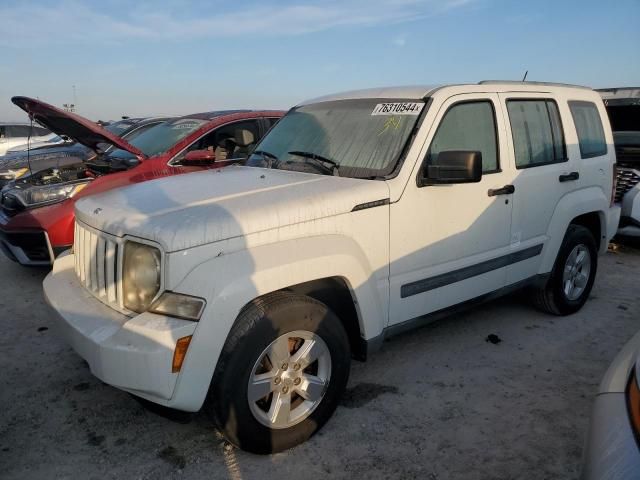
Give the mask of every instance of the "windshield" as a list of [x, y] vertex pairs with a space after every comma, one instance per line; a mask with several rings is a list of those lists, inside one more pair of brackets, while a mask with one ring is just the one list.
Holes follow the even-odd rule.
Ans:
[[123, 121], [118, 121], [110, 124], [105, 127], [104, 128], [111, 133], [116, 134], [114, 135], [120, 136], [129, 128], [136, 123], [135, 121], [125, 120], [121, 120]]
[[[129, 143], [139, 149], [148, 157], [150, 157], [164, 153], [181, 140], [189, 135], [208, 122], [206, 120], [186, 118], [179, 119], [162, 123], [145, 130], [133, 139], [127, 139]], [[123, 157], [131, 157], [132, 155], [128, 152], [119, 149], [112, 152], [110, 156]]]
[[281, 119], [258, 145], [246, 164], [253, 166], [269, 166], [273, 168], [308, 171], [308, 164], [322, 164], [324, 168], [315, 168], [314, 172], [359, 178], [384, 177], [392, 172], [416, 124], [424, 105], [424, 101], [406, 100], [357, 99], [326, 102], [302, 106], [294, 109]]

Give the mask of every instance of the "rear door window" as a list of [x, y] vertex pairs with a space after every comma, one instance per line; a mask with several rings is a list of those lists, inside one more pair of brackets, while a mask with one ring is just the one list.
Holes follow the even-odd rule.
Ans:
[[545, 165], [567, 161], [566, 149], [562, 125], [557, 105], [553, 100], [539, 99], [507, 100], [507, 108], [511, 125], [515, 154], [516, 167], [520, 169]]
[[569, 101], [569, 105], [577, 132], [581, 158], [590, 158], [605, 155], [607, 152], [607, 147], [600, 115], [596, 105], [592, 102], [580, 101]]

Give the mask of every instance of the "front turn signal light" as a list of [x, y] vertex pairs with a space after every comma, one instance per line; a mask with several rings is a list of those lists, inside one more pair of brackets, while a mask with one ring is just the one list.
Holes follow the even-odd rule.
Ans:
[[640, 445], [640, 390], [638, 384], [637, 371], [633, 371], [631, 377], [631, 379], [627, 388], [627, 404], [631, 425], [637, 440]]
[[200, 319], [206, 304], [205, 300], [201, 298], [168, 291], [166, 291], [150, 306], [149, 311], [152, 313], [171, 316], [177, 318], [196, 322]]
[[177, 340], [176, 345], [174, 352], [172, 364], [172, 373], [176, 373], [180, 372], [181, 368], [187, 352], [192, 336], [191, 335], [182, 337]]

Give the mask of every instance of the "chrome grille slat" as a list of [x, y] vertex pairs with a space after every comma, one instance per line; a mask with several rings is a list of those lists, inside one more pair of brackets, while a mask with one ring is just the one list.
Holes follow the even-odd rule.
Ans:
[[90, 242], [89, 246], [90, 254], [89, 260], [90, 282], [90, 288], [94, 293], [98, 291], [97, 264], [97, 253], [98, 237], [94, 232], [90, 232]]
[[617, 183], [615, 195], [615, 202], [621, 202], [626, 193], [637, 185], [640, 181], [640, 170], [632, 169], [631, 168], [619, 167], [617, 174]]
[[77, 224], [74, 224], [74, 265], [76, 276], [80, 277], [79, 276], [79, 260], [78, 262], [79, 257], [77, 247], [78, 249], [78, 228]]
[[117, 238], [89, 228], [76, 221], [74, 232], [75, 271], [80, 283], [88, 290], [102, 301], [112, 307], [122, 311], [123, 307], [121, 284], [119, 277], [120, 248]]
[[98, 294], [101, 298], [106, 296], [105, 281], [105, 273], [104, 269], [105, 263], [105, 241], [102, 237], [98, 237], [96, 249], [96, 266], [97, 288]]
[[106, 248], [106, 279], [107, 301], [110, 303], [116, 303], [118, 298], [117, 296], [116, 275], [117, 244], [108, 241]]
[[89, 247], [91, 234], [89, 230], [85, 229], [83, 232], [83, 243], [82, 241], [84, 255], [82, 259], [83, 265], [83, 273], [85, 284], [91, 290], [91, 276], [90, 272], [91, 252]]

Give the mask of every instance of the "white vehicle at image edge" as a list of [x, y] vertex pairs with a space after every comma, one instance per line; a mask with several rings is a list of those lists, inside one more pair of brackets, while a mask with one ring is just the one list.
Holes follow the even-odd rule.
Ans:
[[611, 364], [600, 384], [593, 407], [588, 438], [584, 451], [581, 480], [625, 480], [638, 478], [640, 470], [640, 369], [640, 333], [637, 333], [622, 349]]
[[476, 85], [383, 88], [332, 95], [299, 104], [280, 120], [257, 146], [245, 165], [147, 182], [82, 199], [77, 203], [74, 250], [60, 257], [44, 282], [44, 291], [66, 339], [102, 381], [156, 403], [190, 412], [204, 407], [230, 442], [253, 453], [277, 452], [305, 441], [330, 418], [346, 385], [352, 357], [363, 360], [388, 337], [430, 321], [461, 306], [523, 287], [531, 288], [537, 306], [555, 315], [577, 312], [587, 300], [596, 275], [598, 253], [604, 253], [619, 221], [620, 209], [612, 203], [615, 156], [609, 122], [599, 94], [582, 87], [516, 82], [484, 82]]
[[13, 153], [24, 152], [28, 150], [33, 150], [37, 149], [51, 147], [68, 142], [71, 143], [71, 142], [68, 138], [64, 138], [53, 133], [45, 136], [38, 137], [38, 141], [33, 141], [12, 147], [6, 151], [7, 156], [8, 155]]
[[50, 131], [38, 125], [34, 125], [19, 123], [10, 123], [0, 122], [0, 156], [4, 155], [10, 150], [16, 147], [29, 143], [34, 143], [42, 141], [52, 137], [52, 135]]

